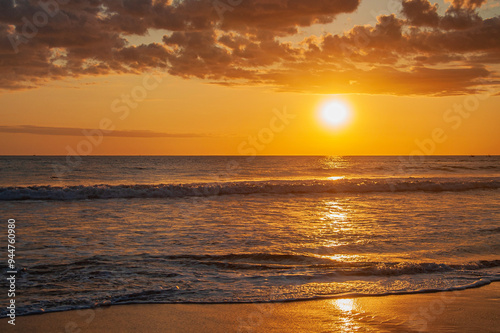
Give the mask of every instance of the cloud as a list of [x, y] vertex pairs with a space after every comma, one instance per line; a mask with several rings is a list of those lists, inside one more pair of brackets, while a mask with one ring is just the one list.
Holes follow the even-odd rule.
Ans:
[[[60, 127], [50, 127], [26, 125], [20, 125], [16, 126], [0, 126], [0, 133], [22, 134], [68, 136], [79, 136], [92, 135], [92, 133], [97, 133], [95, 129], [74, 128]], [[180, 133], [171, 133], [157, 132], [146, 130], [115, 130], [111, 131], [99, 131], [108, 137], [118, 137], [141, 138], [199, 138], [218, 137], [214, 135], [204, 134]]]
[[[223, 1], [193, 0], [93, 0], [89, 1], [75, 0], [63, 5], [54, 0], [44, 2], [58, 5], [45, 10], [37, 3], [26, 0], [0, 0], [0, 89], [22, 89], [38, 87], [50, 81], [68, 77], [91, 76], [125, 73], [142, 73], [156, 68], [184, 78], [196, 77], [219, 85], [266, 85], [280, 91], [331, 93], [358, 93], [412, 95], [452, 95], [476, 92], [498, 85], [498, 66], [500, 59], [500, 16], [484, 19], [477, 12], [485, 4], [486, 0], [449, 0], [447, 10], [440, 16], [437, 5], [427, 0], [402, 0], [402, 12], [379, 16], [375, 26], [359, 25], [341, 34], [305, 35], [303, 28], [332, 22], [340, 13], [351, 13], [358, 8], [360, 0], [244, 0], [234, 7]], [[143, 36], [156, 29], [166, 30], [164, 37], [154, 43], [135, 45], [130, 44], [132, 34]], [[214, 3], [226, 4], [218, 8]]]
[[445, 0], [445, 2], [447, 2], [451, 3], [451, 7], [453, 8], [457, 8], [470, 10], [474, 10], [480, 7], [485, 4], [488, 0]]
[[220, 29], [227, 31], [230, 30], [248, 33], [264, 35], [269, 34], [282, 36], [298, 32], [297, 27], [306, 27], [318, 23], [329, 23], [333, 21], [336, 15], [343, 13], [349, 13], [355, 11], [359, 5], [360, 0], [319, 0], [311, 1], [289, 0], [249, 0], [243, 1], [229, 13], [225, 17]]
[[[470, 88], [471, 83], [488, 75], [488, 71], [482, 67], [462, 69], [431, 69], [423, 67], [417, 67], [409, 71], [401, 71], [388, 66], [381, 67], [361, 72], [357, 70], [349, 70], [341, 73], [333, 71], [302, 71], [292, 74], [277, 74], [270, 77], [275, 81], [281, 83], [282, 91], [290, 91], [320, 93], [329, 93], [332, 89], [344, 93], [390, 94], [403, 95], [418, 95], [445, 96], [476, 92], [475, 88]], [[411, 81], [411, 84], [400, 84], [402, 83]]]
[[438, 26], [440, 19], [438, 12], [438, 4], [432, 4], [426, 0], [406, 0], [408, 1], [403, 1], [402, 6], [403, 6], [402, 13], [408, 18], [410, 23], [416, 26], [427, 26], [434, 27]]
[[402, 4], [403, 8], [402, 12], [404, 16], [408, 18], [410, 24], [414, 26], [420, 26], [439, 27], [446, 30], [457, 29], [466, 29], [481, 24], [482, 20], [476, 10], [486, 3], [486, 0], [447, 0], [450, 4], [446, 11], [444, 16], [439, 16], [438, 11], [438, 5], [427, 0], [403, 0]]

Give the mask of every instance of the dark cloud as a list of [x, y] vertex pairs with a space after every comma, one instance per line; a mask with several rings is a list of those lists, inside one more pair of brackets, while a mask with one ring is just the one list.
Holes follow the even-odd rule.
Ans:
[[[362, 93], [449, 95], [477, 92], [496, 84], [499, 75], [490, 65], [500, 64], [500, 16], [484, 20], [477, 11], [486, 0], [450, 0], [444, 15], [438, 15], [438, 6], [426, 0], [403, 0], [401, 13], [380, 16], [375, 26], [358, 25], [342, 34], [325, 34], [321, 36], [307, 36], [299, 43], [286, 42], [287, 38], [299, 36], [300, 29], [319, 23], [331, 23], [339, 13], [352, 13], [359, 5], [360, 0], [244, 0], [234, 7], [223, 1], [193, 0], [75, 0], [63, 5], [54, 0], [44, 1], [57, 5], [43, 10], [38, 2], [26, 0], [0, 0], [0, 88], [9, 89], [34, 88], [51, 80], [86, 75], [104, 75], [112, 73], [137, 73], [160, 68], [175, 76], [200, 78], [220, 85], [265, 85], [274, 87], [278, 90], [329, 93], [357, 92]], [[130, 45], [131, 35], [146, 35], [155, 28], [168, 31], [162, 39], [150, 44]]]
[[477, 26], [481, 24], [482, 20], [478, 13], [473, 10], [466, 8], [456, 8], [452, 6], [446, 12], [445, 16], [441, 18], [440, 25], [441, 28], [449, 30], [462, 30]]
[[221, 29], [226, 30], [233, 30], [237, 31], [263, 35], [269, 32], [273, 35], [286, 35], [297, 32], [297, 27], [305, 27], [317, 23], [329, 23], [333, 21], [336, 15], [340, 13], [349, 13], [355, 11], [361, 0], [317, 0], [313, 1], [293, 0], [254, 0], [252, 1], [240, 1], [240, 4], [225, 16]]
[[406, 0], [408, 1], [403, 1], [402, 5], [403, 7], [402, 12], [409, 20], [410, 24], [417, 26], [424, 26], [437, 27], [439, 24], [440, 18], [437, 12], [438, 8], [438, 4], [432, 4], [427, 0]]
[[[24, 134], [69, 136], [85, 136], [86, 134], [90, 135], [96, 131], [92, 129], [58, 127], [30, 126], [32, 125], [20, 125], [18, 126], [0, 126], [0, 133]], [[217, 137], [213, 135], [184, 133], [169, 133], [157, 132], [146, 130], [114, 130], [105, 132], [106, 137], [122, 137], [145, 138], [198, 138]]]
[[482, 20], [476, 10], [486, 3], [486, 0], [450, 0], [450, 5], [447, 9], [444, 16], [439, 16], [438, 11], [438, 5], [427, 0], [403, 0], [403, 8], [402, 12], [404, 16], [408, 18], [409, 23], [414, 26], [419, 26], [438, 27], [449, 30], [455, 29], [466, 29], [481, 24]]

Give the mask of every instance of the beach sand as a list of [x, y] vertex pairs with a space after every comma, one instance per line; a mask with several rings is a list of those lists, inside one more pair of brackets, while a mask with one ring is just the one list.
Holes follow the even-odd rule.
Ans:
[[295, 302], [254, 304], [175, 304], [127, 305], [104, 307], [87, 310], [50, 313], [39, 315], [17, 317], [15, 327], [8, 324], [6, 319], [0, 320], [0, 332], [194, 332], [500, 332], [500, 283], [493, 283], [483, 287], [452, 292], [336, 299]]

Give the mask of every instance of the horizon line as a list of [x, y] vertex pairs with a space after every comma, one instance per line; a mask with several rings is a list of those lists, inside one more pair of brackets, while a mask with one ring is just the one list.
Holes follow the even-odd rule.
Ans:
[[166, 155], [157, 154], [145, 155], [138, 154], [130, 155], [123, 155], [119, 154], [115, 155], [102, 155], [98, 154], [92, 155], [61, 155], [31, 154], [9, 155], [0, 154], [0, 157], [74, 157], [78, 156], [81, 157], [334, 157], [332, 156], [339, 157], [408, 157], [412, 156], [433, 157], [500, 157], [500, 154], [447, 154], [439, 155], [435, 154], [429, 155], [413, 155], [409, 154], [405, 155], [399, 154], [351, 154], [344, 155], [314, 154], [273, 154], [251, 155], [242, 155], [220, 154], [204, 154], [198, 155], [192, 154], [184, 155], [180, 154]]

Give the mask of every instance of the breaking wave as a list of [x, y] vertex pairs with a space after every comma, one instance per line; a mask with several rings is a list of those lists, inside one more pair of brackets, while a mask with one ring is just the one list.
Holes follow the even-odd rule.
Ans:
[[259, 194], [290, 194], [313, 193], [351, 193], [427, 191], [432, 192], [455, 191], [463, 191], [485, 189], [500, 189], [500, 177], [476, 177], [474, 178], [359, 178], [328, 180], [277, 180], [182, 184], [166, 184], [144, 185], [140, 184], [126, 185], [109, 185], [47, 186], [7, 187], [0, 187], [0, 200], [6, 201], [23, 200], [79, 200], [102, 199], [137, 198], [171, 198], [205, 196]]

